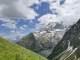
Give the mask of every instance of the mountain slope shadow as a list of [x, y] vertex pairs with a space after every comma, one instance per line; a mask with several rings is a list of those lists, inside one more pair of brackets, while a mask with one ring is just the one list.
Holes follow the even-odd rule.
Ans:
[[53, 51], [48, 57], [49, 60], [80, 60], [80, 18], [79, 21], [77, 23], [72, 26], [71, 27], [64, 35], [62, 39], [56, 46]]

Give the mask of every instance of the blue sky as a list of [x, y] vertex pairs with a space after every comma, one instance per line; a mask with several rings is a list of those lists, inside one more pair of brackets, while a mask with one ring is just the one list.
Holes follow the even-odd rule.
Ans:
[[[13, 19], [16, 20], [17, 25], [16, 23], [17, 28], [21, 27], [22, 25], [26, 25], [28, 27], [26, 27], [24, 32], [23, 33], [29, 34], [30, 33], [34, 31], [35, 31], [36, 25], [37, 23], [38, 25], [39, 21], [37, 19], [43, 15], [50, 13], [52, 13], [49, 8], [49, 3], [47, 2], [43, 2], [40, 4], [34, 4], [31, 6], [29, 7], [35, 10], [34, 11], [38, 14], [40, 15], [38, 17], [37, 15], [34, 19], [33, 18], [31, 22], [31, 20], [21, 19]], [[3, 33], [5, 35], [11, 34], [11, 32], [9, 31], [13, 30], [4, 26], [0, 25], [0, 33]], [[0, 21], [0, 24], [3, 24], [5, 22]], [[38, 10], [37, 8], [38, 6]]]
[[[29, 3], [25, 3], [26, 0], [19, 0], [19, 2], [10, 0], [10, 1], [8, 0], [4, 2], [1, 0], [0, 0], [1, 4], [0, 2], [0, 12], [3, 12], [1, 13], [0, 14], [0, 18], [1, 16], [0, 23], [0, 36], [8, 37], [9, 38], [15, 40], [17, 35], [14, 35], [15, 29], [17, 33], [18, 31], [18, 35], [22, 35], [20, 37], [24, 36], [34, 31], [36, 31], [36, 28], [40, 26], [37, 26], [42, 23], [45, 23], [43, 24], [47, 23], [48, 20], [49, 22], [49, 17], [50, 19], [49, 15], [54, 19], [55, 17], [55, 20], [59, 20], [59, 19], [65, 23], [68, 22], [70, 22], [71, 19], [74, 19], [74, 21], [72, 22], [75, 22], [75, 20], [77, 17], [75, 19], [74, 18], [70, 18], [71, 16], [74, 17], [76, 14], [77, 13], [73, 11], [72, 8], [73, 7], [74, 9], [76, 7], [74, 7], [73, 6], [73, 4], [70, 0], [70, 3], [72, 5], [68, 6], [70, 5], [66, 5], [68, 2], [69, 4], [69, 0], [51, 0], [52, 1], [46, 0], [32, 0], [26, 1]], [[59, 1], [60, 5], [58, 6], [57, 2]], [[69, 12], [69, 9], [67, 7], [67, 6], [71, 9]], [[77, 10], [73, 9], [76, 11], [78, 10], [80, 9], [75, 9]], [[68, 21], [66, 18], [69, 17]], [[9, 4], [9, 3], [13, 3], [14, 4]], [[15, 3], [13, 2], [17, 2], [17, 4]], [[46, 19], [46, 21], [42, 21], [44, 20]], [[72, 14], [73, 12], [75, 14]], [[9, 1], [8, 3], [6, 2]], [[70, 16], [71, 13], [72, 15]], [[66, 1], [66, 3], [64, 2]], [[75, 2], [74, 0], [73, 2]], [[14, 21], [14, 25], [13, 23]], [[14, 10], [11, 10], [12, 9]], [[47, 18], [44, 18], [45, 17]], [[40, 19], [42, 20], [39, 20]], [[64, 20], [65, 19], [65, 22]]]

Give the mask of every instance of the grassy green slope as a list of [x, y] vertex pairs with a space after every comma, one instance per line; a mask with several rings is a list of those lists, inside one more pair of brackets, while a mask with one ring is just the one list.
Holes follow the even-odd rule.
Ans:
[[6, 40], [2, 38], [0, 38], [0, 60], [47, 60], [47, 59], [29, 50], [19, 46], [16, 44], [11, 43]]

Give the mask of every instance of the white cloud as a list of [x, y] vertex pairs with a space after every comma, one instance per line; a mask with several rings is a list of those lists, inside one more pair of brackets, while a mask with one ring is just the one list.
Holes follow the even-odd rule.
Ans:
[[[50, 4], [50, 8], [53, 13], [54, 13], [54, 8], [57, 14], [55, 18], [55, 15], [52, 14], [53, 19], [52, 20], [54, 20], [63, 21], [63, 23], [67, 25], [71, 25], [76, 22], [77, 22], [80, 17], [80, 0], [65, 0], [65, 3], [62, 5], [60, 5], [60, 0], [48, 0], [46, 1]], [[40, 20], [42, 24], [43, 22], [46, 23], [50, 21], [51, 21], [51, 19], [47, 18], [50, 17], [52, 15], [48, 14], [50, 15], [47, 14], [47, 15], [45, 15], [41, 17], [40, 16], [39, 22]], [[49, 15], [47, 16], [49, 17], [46, 16]]]
[[[65, 3], [62, 5], [60, 5], [60, 1], [58, 0], [40, 0], [42, 1], [36, 0], [0, 0], [0, 17], [2, 17], [0, 20], [1, 20], [6, 24], [2, 24], [2, 26], [5, 26], [12, 29], [16, 29], [17, 28], [16, 23], [16, 21], [11, 19], [12, 18], [19, 18], [23, 19], [21, 18], [29, 19], [33, 19], [37, 16], [39, 15], [31, 8], [29, 7], [34, 4], [34, 3], [39, 4], [44, 1], [48, 2], [50, 4], [50, 8], [53, 13], [55, 11], [52, 9], [56, 9], [55, 10], [58, 14], [59, 15], [51, 14], [47, 14], [42, 16], [37, 20], [41, 23], [40, 24], [36, 24], [36, 27], [38, 27], [43, 24], [45, 25], [46, 24], [53, 21], [63, 21], [65, 25], [66, 23], [68, 25], [72, 24], [77, 21], [80, 17], [80, 0], [65, 0]], [[24, 29], [28, 27], [24, 25], [18, 28], [22, 29], [20, 30], [26, 30]], [[20, 31], [18, 31], [17, 35], [22, 35], [20, 36], [25, 35]], [[5, 18], [7, 19], [4, 19]]]
[[[38, 0], [34, 1], [36, 0], [26, 0], [28, 1], [24, 0], [13, 0], [15, 1], [11, 0], [0, 0], [0, 17], [3, 18], [11, 18], [9, 19], [13, 18], [17, 18], [24, 19], [22, 18], [27, 19], [31, 19], [35, 18], [38, 14], [32, 9], [31, 10], [30, 5], [34, 4], [35, 3], [39, 3], [39, 1]], [[4, 6], [5, 6], [5, 7], [4, 8]]]
[[21, 38], [27, 34], [25, 33], [23, 33], [19, 30], [15, 31], [14, 30], [10, 31], [12, 33], [10, 35], [12, 36], [8, 38], [13, 38], [13, 40], [17, 40]]
[[23, 31], [25, 31], [28, 27], [28, 26], [24, 24], [25, 25], [20, 26], [19, 29]]
[[80, 17], [80, 10], [79, 12], [80, 8], [79, 5], [80, 7], [80, 1], [78, 0], [66, 0], [64, 4], [64, 5], [57, 7], [57, 9], [58, 17], [56, 18], [60, 18], [58, 19], [62, 21], [66, 24], [70, 24], [68, 25], [75, 23], [73, 22], [77, 22]]
[[0, 14], [1, 12], [5, 7], [5, 5], [0, 5]]
[[[29, 19], [34, 19], [38, 14], [36, 12], [35, 13], [33, 9], [29, 8], [29, 6], [27, 4], [31, 3], [32, 5], [33, 3], [25, 1], [26, 0], [22, 0], [18, 1], [18, 3], [16, 2], [15, 6], [18, 11], [25, 16], [23, 17]], [[30, 1], [31, 1], [32, 0], [30, 0]], [[26, 2], [28, 3], [25, 3]]]
[[29, 7], [30, 6], [32, 6], [35, 2], [35, 4], [39, 4], [41, 2], [38, 0], [22, 0], [25, 5]]
[[74, 23], [72, 22], [77, 22], [80, 17], [80, 0], [66, 0], [64, 5], [60, 7], [60, 12], [58, 12], [60, 16], [61, 18], [62, 16], [62, 19], [65, 23], [70, 24]]
[[49, 14], [45, 14], [47, 15], [44, 15], [37, 20], [40, 21], [40, 24], [48, 24], [49, 22], [53, 22], [57, 21], [57, 16], [55, 15]]
[[21, 30], [25, 30], [25, 28], [21, 26], [20, 28]]
[[16, 29], [17, 28], [16, 23], [16, 21], [14, 20], [12, 20], [4, 18], [0, 18], [0, 22], [1, 21], [4, 23], [0, 25], [6, 27], [8, 28], [11, 29]]
[[[65, 0], [65, 3], [62, 5], [60, 5], [60, 0], [39, 0], [41, 1], [37, 0], [13, 0], [15, 1], [11, 0], [7, 0], [10, 2], [8, 2], [5, 0], [0, 0], [0, 17], [13, 18], [11, 17], [16, 18], [22, 18], [29, 19], [33, 19], [37, 16], [39, 15], [34, 11], [34, 10], [29, 7], [35, 3], [38, 4], [40, 4], [40, 2], [44, 2], [45, 1], [49, 3], [50, 4], [50, 8], [53, 13], [55, 11], [52, 9], [56, 9], [55, 10], [58, 14], [57, 19], [61, 20], [67, 23], [70, 21], [71, 23], [72, 19], [71, 21], [72, 18], [74, 23], [75, 21], [76, 23], [75, 18], [77, 20], [80, 16], [80, 10], [79, 12], [80, 8], [79, 5], [80, 7], [80, 1], [78, 0]], [[64, 19], [66, 20], [63, 20]]]
[[0, 36], [2, 36], [6, 38], [13, 39], [11, 40], [16, 40], [21, 38], [27, 34], [28, 33], [24, 33], [28, 28], [29, 27], [25, 24], [21, 25], [23, 26], [17, 27], [17, 23], [16, 20], [12, 20], [4, 18], [1, 18], [0, 21], [4, 22], [0, 25], [5, 27], [11, 30], [7, 32], [9, 33], [8, 36], [6, 31], [6, 33], [4, 32], [0, 33]]
[[11, 23], [6, 23], [1, 25], [2, 26], [4, 26], [11, 29], [15, 29], [16, 27], [16, 25]]
[[0, 22], [1, 21], [5, 23], [16, 23], [16, 21], [14, 20], [9, 19], [5, 18], [0, 18]]

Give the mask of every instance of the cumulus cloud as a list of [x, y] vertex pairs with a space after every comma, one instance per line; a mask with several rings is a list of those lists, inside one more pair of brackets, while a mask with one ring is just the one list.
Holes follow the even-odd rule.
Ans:
[[9, 29], [8, 34], [8, 36], [6, 31], [6, 33], [4, 32], [0, 32], [0, 36], [4, 36], [2, 37], [10, 39], [14, 40], [18, 40], [27, 34], [26, 32], [25, 34], [26, 29], [28, 29], [28, 26], [25, 24], [24, 24], [20, 26], [17, 25], [17, 21], [15, 20], [13, 20], [5, 18], [0, 18], [0, 21], [4, 23], [0, 24], [1, 27], [2, 25], [3, 29], [5, 27]]
[[19, 29], [25, 31], [28, 27], [28, 26], [24, 24], [25, 25], [20, 26]]
[[59, 15], [58, 17], [62, 19], [59, 19], [65, 22], [63, 23], [70, 24], [71, 24], [77, 21], [78, 21], [78, 20], [80, 17], [80, 10], [79, 12], [80, 8], [79, 5], [80, 7], [80, 1], [78, 0], [65, 0], [65, 2], [63, 6], [58, 7], [58, 11], [57, 11]]
[[[27, 20], [29, 19], [32, 20], [33, 19], [37, 16], [39, 15], [31, 8], [29, 7], [32, 6], [34, 3], [39, 4], [42, 2], [48, 2], [50, 6], [49, 5], [50, 10], [54, 13], [54, 9], [57, 14], [56, 15], [54, 14], [47, 14], [42, 16], [37, 19], [40, 23], [38, 24], [36, 24], [36, 29], [41, 25], [45, 25], [50, 22], [55, 21], [63, 21], [63, 23], [69, 25], [74, 23], [77, 22], [80, 17], [80, 10], [79, 12], [80, 8], [79, 5], [80, 7], [80, 0], [65, 0], [64, 4], [62, 5], [60, 5], [60, 1], [62, 0], [0, 0], [0, 16], [1, 20], [0, 18], [0, 20], [4, 22], [6, 24], [2, 24], [2, 26], [5, 26], [11, 29], [16, 29], [17, 28], [16, 23], [16, 21], [11, 19], [13, 18], [17, 18], [21, 19], [19, 18]], [[20, 29], [20, 31], [18, 31], [17, 30], [17, 35], [20, 35], [21, 33], [21, 36], [24, 35], [21, 31], [22, 29], [22, 31], [26, 29], [24, 28], [27, 28], [27, 26], [25, 25], [22, 26], [17, 29]], [[3, 19], [1, 18], [5, 18], [6, 19]], [[12, 32], [14, 31], [11, 32], [13, 33], [16, 31]]]
[[[73, 22], [72, 23], [75, 22], [77, 21], [75, 20], [78, 20], [80, 16], [80, 11], [79, 13], [80, 7], [79, 8], [80, 4], [80, 1], [78, 0], [65, 0], [65, 3], [62, 5], [60, 5], [60, 1], [62, 0], [0, 0], [0, 17], [5, 18], [19, 18], [23, 19], [21, 18], [29, 19], [33, 19], [37, 16], [39, 15], [31, 8], [29, 7], [32, 6], [34, 3], [39, 4], [41, 3], [39, 2], [48, 2], [50, 6], [51, 11], [54, 13], [54, 9], [56, 13], [57, 12], [58, 15], [57, 16], [55, 20], [58, 19], [62, 21], [65, 21], [63, 22], [67, 24], [67, 23], [71, 24], [68, 22]], [[41, 17], [40, 18], [41, 20]], [[74, 22], [71, 21], [74, 20], [72, 21]]]
[[78, 20], [80, 17], [80, 6], [79, 8], [80, 4], [80, 0], [66, 0], [64, 5], [62, 6], [60, 10], [61, 10], [60, 14], [61, 16], [64, 20], [64, 22], [68, 23], [66, 24], [70, 23], [68, 24], [72, 23], [71, 24], [74, 22], [78, 21]]
[[[19, 18], [24, 19], [22, 18], [29, 19], [33, 19], [36, 15], [37, 17], [37, 14], [34, 10], [29, 7], [29, 3], [30, 5], [32, 4], [35, 2], [32, 3], [31, 0], [30, 1], [28, 0], [28, 2], [28, 3], [24, 3], [27, 2], [26, 0], [0, 0], [0, 17], [3, 18]], [[37, 0], [36, 0], [36, 4], [37, 2]]]
[[27, 34], [20, 31], [21, 30], [17, 30], [15, 31], [14, 30], [10, 31], [10, 34], [11, 32], [10, 37], [7, 37], [11, 39], [13, 38], [13, 40], [18, 40]]
[[23, 0], [24, 4], [29, 7], [30, 6], [32, 6], [34, 4], [39, 4], [40, 2], [40, 0]]
[[11, 29], [16, 29], [17, 28], [16, 23], [16, 21], [14, 20], [4, 18], [0, 18], [0, 22], [1, 21], [4, 23], [0, 25], [6, 27], [8, 28]]
[[49, 23], [49, 22], [53, 22], [58, 21], [57, 18], [57, 16], [55, 15], [49, 14], [45, 14], [47, 15], [44, 15], [37, 20], [41, 23], [39, 24], [45, 24], [45, 25]]
[[[54, 19], [51, 19], [53, 20], [63, 21], [63, 23], [67, 25], [71, 25], [76, 22], [77, 22], [80, 17], [80, 6], [79, 8], [80, 4], [80, 0], [65, 0], [64, 4], [62, 5], [60, 5], [60, 0], [48, 0], [46, 1], [50, 4], [50, 8], [53, 13], [54, 13], [54, 9], [57, 14], [55, 18], [55, 15], [56, 14], [52, 14], [52, 16]], [[50, 22], [48, 21], [51, 21], [52, 20], [50, 19], [47, 18], [51, 16], [51, 15], [47, 15], [49, 16], [45, 15], [41, 17], [40, 16], [39, 22], [41, 19], [41, 24], [43, 20], [44, 23]], [[44, 18], [44, 16], [45, 16], [45, 17]]]
[[[29, 2], [29, 3], [26, 1], [24, 0], [19, 0], [21, 1], [17, 1], [19, 2], [15, 4], [17, 10], [23, 15], [26, 20], [26, 18], [29, 19], [34, 19], [38, 14], [36, 12], [35, 13], [33, 9], [29, 8], [28, 4], [30, 3], [32, 4], [34, 3]], [[24, 3], [26, 2], [27, 2], [28, 3]]]

